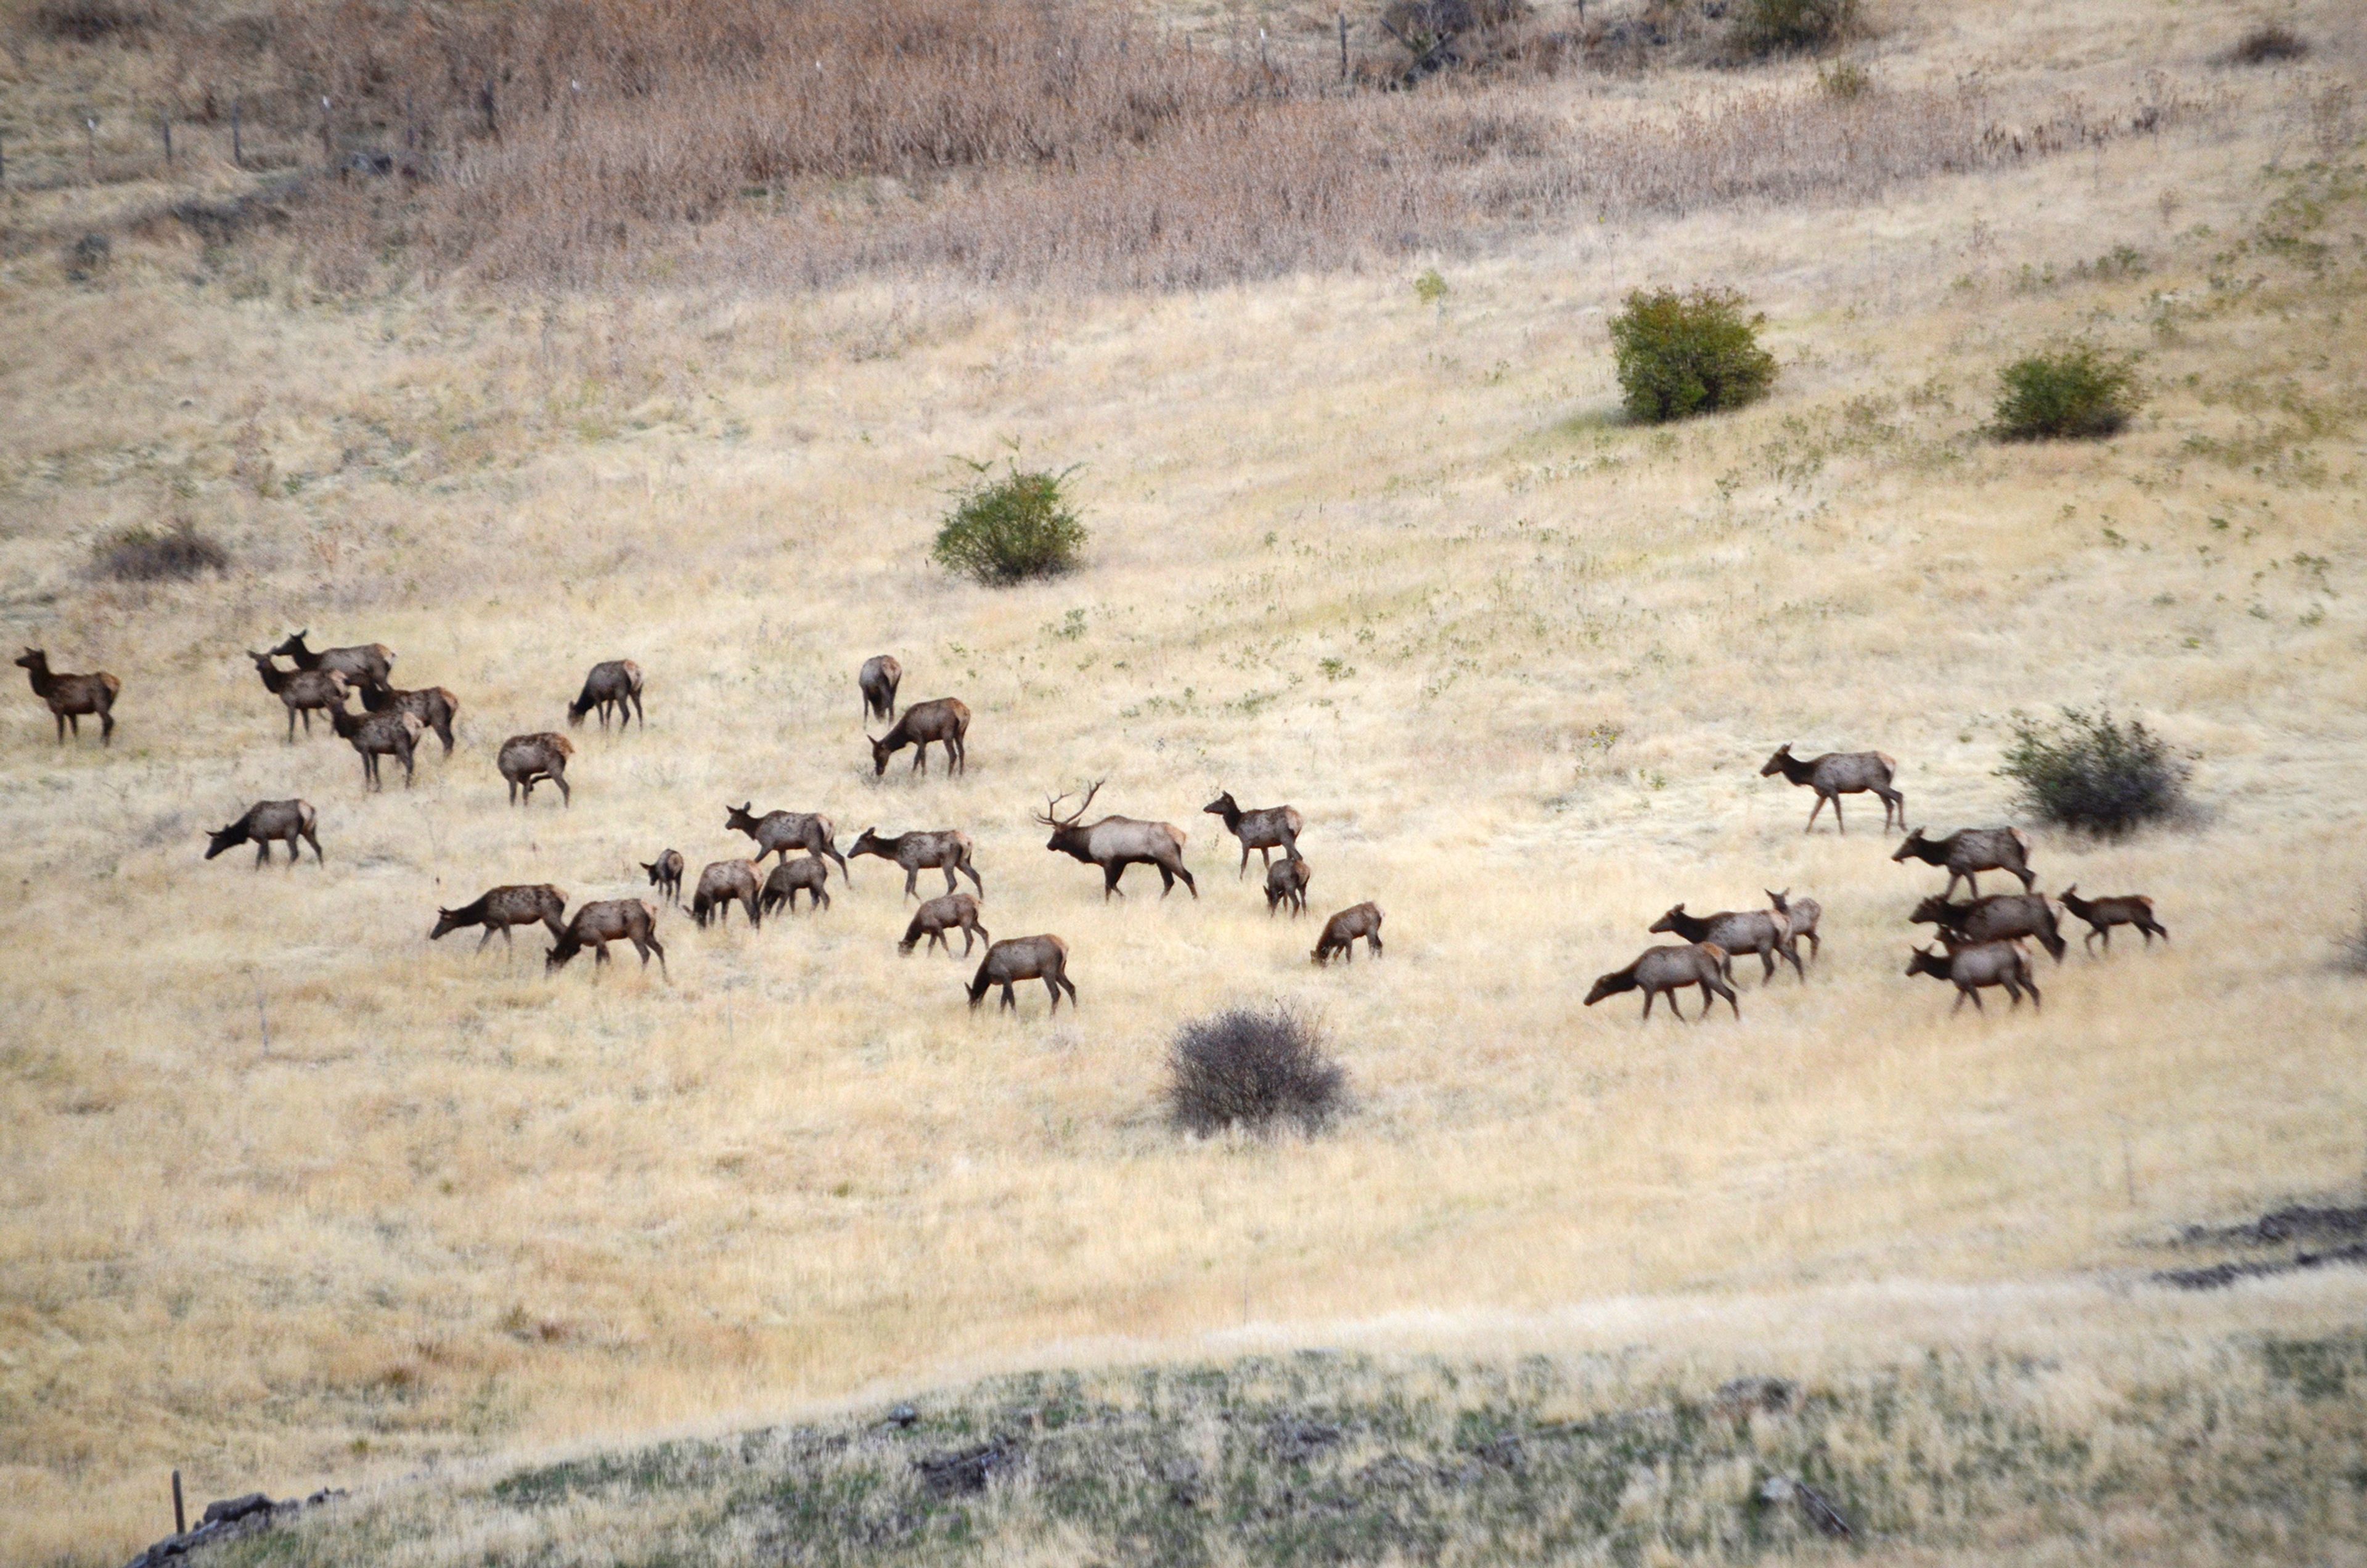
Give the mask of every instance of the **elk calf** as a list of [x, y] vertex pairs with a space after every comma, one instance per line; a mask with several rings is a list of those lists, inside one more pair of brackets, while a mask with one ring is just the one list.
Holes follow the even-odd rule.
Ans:
[[763, 911], [770, 915], [786, 904], [790, 914], [795, 914], [795, 894], [801, 889], [810, 894], [810, 908], [817, 911], [832, 903], [826, 886], [828, 868], [825, 863], [812, 856], [803, 856], [794, 860], [783, 859], [776, 864], [764, 883], [760, 901]]
[[1179, 876], [1196, 901], [1196, 884], [1182, 860], [1186, 835], [1172, 825], [1109, 816], [1087, 827], [1081, 821], [1105, 780], [1095, 782], [1075, 811], [1063, 818], [1058, 809], [1065, 795], [1050, 800], [1045, 812], [1035, 814], [1035, 820], [1053, 829], [1047, 851], [1066, 853], [1081, 863], [1097, 864], [1105, 874], [1104, 901], [1113, 894], [1124, 897], [1119, 882], [1127, 866], [1141, 863], [1157, 866], [1162, 877], [1162, 898], [1168, 896]]
[[968, 834], [954, 829], [910, 832], [883, 839], [873, 828], [866, 828], [848, 853], [853, 857], [870, 856], [890, 860], [907, 871], [907, 897], [917, 897], [917, 874], [920, 869], [941, 869], [948, 895], [957, 889], [957, 871], [968, 876], [980, 897], [983, 894], [982, 882], [973, 864], [973, 843]]
[[313, 711], [326, 712], [345, 708], [348, 688], [345, 677], [337, 671], [323, 670], [282, 671], [271, 655], [247, 650], [266, 691], [278, 697], [287, 709], [288, 726], [286, 743], [292, 744], [300, 713], [308, 737], [311, 732], [311, 720]]
[[313, 807], [300, 799], [257, 802], [234, 822], [210, 834], [210, 844], [204, 859], [210, 860], [241, 843], [253, 842], [257, 848], [256, 869], [260, 869], [269, 860], [271, 841], [285, 841], [291, 867], [301, 857], [298, 840], [309, 841], [315, 850], [316, 863], [325, 863], [315, 831], [316, 817]]
[[1738, 1001], [1723, 976], [1729, 964], [1728, 953], [1714, 943], [1694, 942], [1650, 948], [1625, 968], [1599, 976], [1582, 1004], [1590, 1008], [1611, 996], [1641, 989], [1646, 997], [1642, 1017], [1648, 1020], [1655, 999], [1665, 992], [1673, 1014], [1683, 1020], [1677, 993], [1686, 987], [1698, 986], [1702, 991], [1704, 1020], [1712, 1010], [1716, 995], [1727, 998], [1738, 1022]]
[[827, 816], [776, 810], [758, 818], [752, 812], [752, 802], [737, 807], [727, 807], [726, 830], [739, 830], [753, 838], [758, 847], [753, 859], [761, 863], [767, 854], [776, 854], [786, 863], [788, 849], [798, 848], [835, 862], [845, 878], [848, 862], [834, 847], [834, 826]]
[[1285, 855], [1285, 861], [1270, 863], [1266, 874], [1265, 894], [1270, 918], [1285, 903], [1292, 908], [1295, 918], [1306, 914], [1308, 908], [1305, 891], [1311, 881], [1311, 869], [1303, 857], [1293, 853]]
[[866, 724], [875, 717], [892, 723], [897, 692], [902, 674], [900, 663], [891, 656], [883, 654], [867, 659], [859, 671], [858, 684], [864, 704], [864, 719]]
[[702, 871], [694, 892], [690, 911], [694, 923], [704, 930], [711, 919], [723, 921], [731, 904], [736, 901], [743, 907], [751, 928], [761, 927], [761, 885], [753, 861], [734, 860], [708, 863]]
[[382, 757], [391, 755], [402, 764], [407, 789], [413, 783], [415, 743], [425, 728], [415, 714], [392, 712], [356, 715], [341, 707], [331, 711], [331, 723], [338, 735], [347, 739], [361, 758], [368, 788], [382, 789], [379, 763]]
[[1376, 903], [1367, 901], [1338, 912], [1329, 918], [1310, 957], [1319, 965], [1327, 965], [1331, 955], [1337, 952], [1346, 963], [1353, 964], [1353, 943], [1359, 937], [1366, 941], [1371, 955], [1376, 958], [1384, 953], [1380, 931], [1385, 915]]
[[643, 681], [640, 667], [630, 659], [597, 662], [591, 670], [577, 698], [567, 705], [570, 725], [579, 727], [587, 712], [598, 708], [602, 730], [607, 729], [612, 708], [617, 712], [619, 729], [638, 716], [645, 731], [646, 720], [641, 705]]
[[1782, 892], [1768, 891], [1772, 908], [1785, 928], [1788, 944], [1795, 959], [1797, 941], [1805, 936], [1811, 943], [1811, 962], [1820, 955], [1821, 943], [1818, 929], [1821, 914], [1821, 903], [1812, 898], [1789, 899], [1787, 889]]
[[1204, 813], [1218, 816], [1241, 844], [1241, 860], [1237, 880], [1245, 875], [1247, 857], [1252, 848], [1261, 854], [1263, 867], [1272, 867], [1271, 850], [1281, 847], [1288, 857], [1297, 854], [1297, 840], [1303, 822], [1299, 813], [1289, 805], [1248, 810], [1240, 808], [1229, 790], [1203, 808]]
[[1965, 946], [2025, 937], [2035, 938], [2058, 964], [2062, 962], [2067, 945], [2059, 936], [2056, 914], [2044, 895], [1992, 895], [1964, 904], [1952, 904], [1938, 895], [1922, 899], [1909, 918], [1911, 923], [1932, 923], [1956, 945]]
[[928, 900], [920, 906], [899, 945], [900, 952], [909, 954], [924, 935], [932, 950], [943, 946], [950, 955], [950, 945], [944, 932], [951, 929], [963, 929], [966, 937], [962, 958], [968, 958], [974, 940], [991, 944], [989, 933], [980, 921], [978, 902], [968, 895], [953, 893]]
[[1952, 897], [1959, 879], [1967, 883], [1974, 897], [1978, 897], [1977, 872], [2001, 869], [2020, 878], [2026, 893], [2034, 889], [2035, 876], [2028, 866], [2029, 842], [2022, 831], [2010, 827], [1962, 829], [1938, 840], [1928, 839], [1920, 827], [1911, 832], [1892, 857], [1895, 863], [1913, 859], [1949, 870], [1949, 880], [1942, 897]]
[[1016, 1011], [1014, 986], [1018, 981], [1041, 977], [1051, 996], [1051, 1010], [1056, 1015], [1063, 988], [1073, 1005], [1078, 1001], [1076, 989], [1065, 976], [1069, 946], [1056, 935], [1045, 934], [1017, 939], [1007, 939], [991, 944], [968, 988], [969, 1005], [974, 1011], [991, 987], [1002, 986], [1001, 1009]]
[[652, 863], [640, 863], [649, 877], [650, 882], [668, 902], [679, 904], [681, 885], [685, 869], [684, 858], [678, 851], [668, 848]]
[[447, 688], [432, 687], [412, 690], [400, 690], [372, 683], [360, 688], [364, 707], [370, 712], [400, 711], [412, 713], [436, 734], [442, 744], [444, 756], [450, 756], [456, 741], [452, 727], [458, 706], [457, 699]]
[[1811, 787], [1818, 796], [1805, 831], [1812, 829], [1816, 818], [1829, 802], [1833, 808], [1838, 830], [1846, 835], [1840, 795], [1852, 793], [1875, 793], [1885, 803], [1884, 829], [1892, 827], [1894, 814], [1903, 823], [1903, 795], [1890, 785], [1897, 765], [1888, 755], [1874, 751], [1825, 754], [1807, 761], [1795, 758], [1788, 741], [1775, 751], [1761, 769], [1761, 777], [1782, 774], [1792, 784]]
[[2090, 926], [2082, 945], [2090, 953], [2099, 934], [2102, 935], [2105, 951], [2109, 953], [2112, 927], [2129, 924], [2139, 929], [2148, 948], [2155, 934], [2169, 942], [2169, 932], [2156, 920], [2151, 898], [2139, 895], [2108, 897], [2091, 900], [2077, 896], [2076, 883], [2064, 890], [2059, 897], [2067, 909]]
[[546, 973], [561, 969], [587, 944], [595, 948], [596, 966], [610, 962], [606, 944], [612, 941], [629, 940], [639, 951], [644, 969], [652, 953], [657, 956], [663, 976], [666, 969], [664, 949], [654, 934], [657, 909], [640, 898], [595, 901], [581, 908], [547, 956]]
[[560, 787], [564, 806], [572, 806], [572, 792], [565, 775], [567, 759], [572, 755], [572, 744], [567, 738], [552, 731], [510, 737], [497, 753], [497, 767], [508, 784], [511, 804], [529, 803], [534, 784], [546, 779]]
[[32, 691], [50, 708], [56, 724], [58, 744], [63, 745], [70, 723], [78, 739], [80, 716], [96, 715], [102, 726], [102, 744], [110, 746], [114, 723], [110, 709], [122, 686], [118, 677], [107, 672], [75, 673], [51, 671], [44, 650], [28, 648], [13, 662], [28, 671]]
[[1978, 1011], [1986, 1011], [1977, 992], [1982, 988], [2001, 986], [2007, 988], [2016, 1008], [2026, 987], [2036, 1010], [2042, 1001], [2025, 953], [2015, 941], [1999, 941], [1952, 948], [1944, 953], [1935, 953], [1928, 948], [1917, 948], [1905, 973], [1910, 976], [1920, 975], [1951, 981], [1959, 992], [1951, 1015], [1969, 998]]
[[917, 748], [912, 773], [925, 773], [926, 749], [932, 742], [943, 743], [949, 774], [966, 772], [966, 735], [971, 713], [958, 699], [941, 698], [912, 705], [885, 737], [871, 739], [876, 777], [883, 775], [892, 754], [908, 745]]
[[343, 675], [351, 685], [387, 684], [395, 654], [383, 644], [374, 643], [313, 651], [305, 645], [306, 631], [300, 631], [269, 650], [270, 655], [289, 657], [298, 669], [330, 671]]
[[1683, 903], [1678, 903], [1648, 929], [1654, 933], [1675, 933], [1691, 942], [1714, 944], [1731, 956], [1753, 952], [1763, 960], [1762, 984], [1773, 978], [1776, 956], [1780, 955], [1792, 964], [1798, 977], [1805, 983], [1805, 973], [1787, 925], [1769, 911], [1724, 911], [1704, 918], [1687, 914]]
[[515, 945], [511, 927], [539, 922], [548, 928], [554, 939], [563, 939], [567, 930], [564, 920], [566, 895], [555, 886], [546, 885], [507, 885], [491, 889], [476, 901], [458, 908], [438, 908], [438, 919], [428, 937], [435, 942], [454, 930], [475, 926], [483, 927], [477, 951], [481, 952], [497, 931], [512, 949]]

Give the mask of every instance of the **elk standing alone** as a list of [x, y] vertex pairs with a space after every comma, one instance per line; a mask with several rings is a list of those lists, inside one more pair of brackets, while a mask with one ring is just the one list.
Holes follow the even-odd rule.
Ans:
[[760, 863], [767, 854], [776, 854], [786, 863], [788, 849], [797, 847], [835, 862], [845, 878], [848, 862], [834, 847], [834, 825], [825, 815], [776, 810], [759, 818], [753, 813], [751, 801], [737, 807], [727, 807], [726, 830], [738, 830], [753, 838], [758, 847], [753, 859]]
[[271, 841], [284, 840], [291, 867], [300, 858], [298, 839], [310, 842], [315, 851], [317, 863], [325, 863], [315, 831], [316, 817], [313, 807], [300, 798], [255, 803], [235, 822], [210, 833], [205, 858], [209, 861], [240, 844], [251, 841], [256, 845], [258, 869], [269, 861]]
[[271, 655], [247, 651], [266, 691], [279, 698], [287, 709], [288, 726], [286, 743], [292, 744], [300, 713], [308, 737], [311, 732], [311, 721], [313, 711], [328, 712], [345, 707], [348, 687], [345, 677], [337, 671], [322, 670], [282, 671]]
[[451, 931], [474, 926], [483, 927], [477, 951], [481, 952], [497, 931], [512, 949], [515, 943], [511, 927], [541, 922], [557, 940], [567, 934], [564, 920], [566, 895], [553, 885], [507, 885], [491, 889], [472, 903], [455, 908], [438, 908], [438, 919], [428, 937], [435, 942]]
[[1311, 955], [1314, 963], [1325, 966], [1334, 953], [1341, 954], [1346, 963], [1353, 964], [1353, 944], [1360, 937], [1366, 942], [1371, 955], [1376, 958], [1384, 953], [1380, 932], [1385, 915], [1376, 903], [1367, 901], [1338, 912], [1329, 918]]
[[966, 773], [966, 734], [972, 716], [965, 705], [956, 698], [938, 698], [910, 706], [886, 736], [871, 740], [876, 777], [883, 775], [892, 755], [909, 744], [917, 748], [912, 773], [925, 773], [926, 749], [932, 742], [943, 743], [947, 760], [947, 772]]
[[897, 692], [903, 672], [900, 662], [891, 656], [883, 654], [867, 659], [860, 670], [858, 682], [864, 704], [864, 717], [866, 724], [875, 717], [884, 722], [892, 722]]
[[1683, 1020], [1676, 992], [1694, 985], [1702, 988], [1704, 1020], [1713, 1009], [1715, 996], [1726, 997], [1738, 1022], [1738, 1001], [1723, 976], [1730, 962], [1726, 951], [1713, 943], [1695, 942], [1650, 948], [1626, 968], [1603, 975], [1597, 979], [1582, 1004], [1591, 1007], [1611, 996], [1642, 989], [1646, 998], [1642, 1016], [1648, 1020], [1655, 999], [1665, 992], [1673, 1013]]
[[973, 1011], [991, 987], [1002, 986], [1001, 1008], [1015, 1011], [1014, 982], [1041, 977], [1051, 995], [1051, 1010], [1056, 1015], [1063, 987], [1072, 1004], [1077, 1004], [1077, 990], [1065, 976], [1068, 944], [1056, 935], [1045, 934], [1017, 939], [1009, 939], [992, 943], [967, 990]]
[[968, 958], [974, 940], [991, 944], [991, 937], [980, 920], [978, 902], [970, 895], [955, 893], [926, 900], [916, 912], [899, 945], [900, 952], [909, 954], [924, 935], [932, 950], [944, 946], [950, 955], [949, 942], [944, 933], [950, 929], [963, 929], [966, 942], [961, 958]]
[[871, 828], [866, 828], [849, 852], [854, 858], [867, 855], [892, 861], [907, 872], [907, 897], [917, 897], [917, 875], [920, 869], [939, 869], [944, 873], [948, 895], [957, 889], [956, 871], [968, 875], [980, 897], [983, 893], [982, 882], [973, 864], [973, 842], [968, 834], [956, 829], [910, 832], [884, 839]]
[[2000, 869], [2020, 878], [2026, 893], [2034, 889], [2035, 876], [2028, 866], [2029, 840], [2019, 829], [2009, 827], [1962, 829], [1941, 840], [1929, 840], [1920, 827], [1911, 832], [1892, 857], [1895, 863], [1912, 859], [1947, 869], [1950, 874], [1942, 897], [1952, 897], [1958, 880], [1967, 882], [1974, 896], [1978, 898], [1977, 872]]
[[577, 698], [568, 705], [570, 725], [580, 725], [585, 714], [597, 707], [602, 729], [607, 729], [612, 707], [617, 712], [619, 729], [638, 716], [645, 731], [646, 720], [641, 705], [643, 681], [640, 667], [630, 659], [599, 662], [593, 667]]
[[373, 643], [318, 650], [310, 649], [305, 644], [306, 631], [300, 631], [268, 650], [271, 655], [289, 657], [299, 669], [333, 671], [345, 676], [354, 685], [387, 684], [395, 655], [384, 644]]
[[51, 672], [43, 649], [27, 648], [14, 663], [28, 671], [32, 692], [47, 705], [56, 723], [58, 744], [63, 745], [70, 723], [78, 739], [80, 716], [96, 715], [102, 725], [102, 745], [110, 745], [114, 723], [110, 709], [122, 686], [118, 677], [104, 671], [86, 673]]
[[1126, 868], [1134, 863], [1156, 865], [1162, 877], [1162, 898], [1168, 896], [1179, 876], [1196, 900], [1196, 884], [1182, 860], [1186, 835], [1172, 825], [1112, 816], [1087, 826], [1081, 821], [1105, 779], [1093, 784], [1075, 811], [1064, 818], [1058, 811], [1064, 795], [1050, 801], [1045, 812], [1035, 814], [1035, 820], [1052, 829], [1047, 850], [1069, 854], [1077, 861], [1100, 866], [1105, 877], [1104, 900], [1113, 893], [1124, 897], [1119, 882]]
[[668, 848], [652, 863], [640, 863], [646, 873], [651, 885], [668, 900], [678, 904], [685, 868], [685, 860], [679, 851]]
[[1875, 793], [1885, 802], [1885, 829], [1891, 827], [1894, 815], [1903, 823], [1903, 795], [1890, 785], [1897, 765], [1890, 756], [1874, 751], [1826, 754], [1809, 761], [1794, 758], [1788, 741], [1772, 754], [1761, 770], [1761, 777], [1782, 774], [1793, 784], [1812, 787], [1818, 797], [1804, 832], [1811, 829], [1818, 815], [1829, 802], [1835, 812], [1837, 829], [1845, 835], [1840, 795], [1851, 793]]
[[595, 949], [595, 966], [609, 962], [606, 945], [610, 941], [630, 940], [640, 953], [644, 969], [652, 953], [657, 956], [663, 975], [666, 969], [664, 949], [653, 932], [658, 910], [640, 898], [595, 901], [579, 909], [556, 944], [547, 954], [546, 972], [560, 970], [587, 944]]
[[512, 737], [503, 744], [497, 755], [497, 767], [508, 784], [510, 803], [520, 804], [522, 790], [524, 803], [530, 804], [531, 791], [537, 782], [546, 780], [556, 784], [561, 792], [563, 805], [572, 806], [572, 792], [565, 775], [566, 761], [574, 750], [569, 739], [553, 731]]
[[1289, 805], [1246, 810], [1239, 807], [1230, 792], [1226, 791], [1203, 808], [1205, 813], [1220, 817], [1228, 829], [1236, 835], [1241, 846], [1240, 867], [1236, 879], [1245, 874], [1248, 853], [1254, 848], [1261, 855], [1263, 867], [1272, 867], [1271, 852], [1277, 847], [1284, 850], [1286, 857], [1297, 855], [1297, 840], [1302, 827], [1301, 815]]
[[2129, 924], [2139, 929], [2148, 948], [2155, 934], [2169, 942], [2169, 932], [2156, 920], [2151, 898], [2139, 895], [2110, 897], [2091, 900], [2077, 896], [2076, 884], [2065, 888], [2059, 897], [2067, 909], [2090, 926], [2082, 945], [2091, 953], [2098, 935], [2102, 935], [2105, 950], [2109, 952], [2112, 927]]

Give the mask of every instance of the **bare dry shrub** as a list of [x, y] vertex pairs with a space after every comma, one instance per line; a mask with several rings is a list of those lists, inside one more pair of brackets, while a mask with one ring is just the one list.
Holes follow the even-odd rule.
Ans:
[[1347, 1109], [1346, 1073], [1323, 1049], [1322, 1032], [1310, 1017], [1279, 1005], [1269, 1009], [1236, 1007], [1183, 1025], [1170, 1050], [1168, 1103], [1176, 1126], [1203, 1136], [1232, 1127], [1261, 1133], [1285, 1120], [1312, 1134]]
[[2309, 51], [2308, 41], [2289, 28], [2278, 23], [2268, 23], [2253, 28], [2230, 50], [2227, 58], [2233, 63], [2251, 65], [2286, 62], [2305, 57]]
[[94, 552], [96, 568], [100, 574], [123, 581], [150, 581], [188, 580], [207, 570], [225, 571], [231, 559], [228, 551], [185, 516], [161, 531], [139, 525], [117, 531], [100, 542]]
[[109, 40], [126, 43], [136, 41], [159, 24], [156, 9], [140, 0], [42, 0], [27, 13], [26, 23], [38, 35], [88, 44]]

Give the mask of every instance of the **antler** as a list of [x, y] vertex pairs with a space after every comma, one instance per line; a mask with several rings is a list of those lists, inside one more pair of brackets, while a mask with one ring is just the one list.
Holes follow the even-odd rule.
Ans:
[[1063, 828], [1075, 826], [1089, 808], [1099, 789], [1106, 781], [1105, 777], [1093, 783], [1074, 812], [1064, 818], [1059, 815], [1059, 805], [1069, 796], [1065, 794], [1049, 799], [1045, 812], [1035, 814], [1036, 819], [1047, 826]]

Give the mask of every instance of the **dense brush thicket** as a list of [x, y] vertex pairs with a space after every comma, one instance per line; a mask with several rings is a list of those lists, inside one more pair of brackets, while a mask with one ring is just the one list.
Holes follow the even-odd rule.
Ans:
[[1021, 470], [1014, 463], [1003, 475], [988, 479], [980, 464], [980, 480], [960, 495], [941, 524], [932, 555], [940, 565], [985, 583], [1004, 584], [1066, 572], [1076, 567], [1087, 533], [1066, 491], [1066, 481], [1072, 471]]
[[2064, 709], [2058, 722], [2045, 725], [2019, 716], [1999, 774], [2019, 782], [2031, 809], [2044, 821], [2110, 836], [2119, 836], [2146, 822], [2171, 816], [2183, 808], [2188, 769], [2164, 739], [2137, 720], [2117, 721], [2107, 712], [2091, 715], [2078, 709]]
[[2133, 366], [2082, 342], [2059, 350], [2023, 357], [2000, 372], [2000, 390], [1993, 424], [1998, 435], [2010, 440], [2095, 439], [2122, 431], [2139, 404]]
[[184, 517], [163, 530], [136, 526], [117, 531], [100, 541], [94, 552], [96, 569], [102, 575], [127, 581], [153, 581], [191, 579], [208, 570], [226, 570], [231, 556], [216, 540], [198, 529], [192, 521]]
[[1308, 1134], [1317, 1132], [1347, 1109], [1346, 1070], [1325, 1053], [1320, 1031], [1310, 1018], [1286, 1008], [1259, 1009], [1240, 1006], [1184, 1025], [1171, 1047], [1169, 1104], [1175, 1125], [1202, 1136], [1231, 1128], [1261, 1133], [1293, 1122]]

